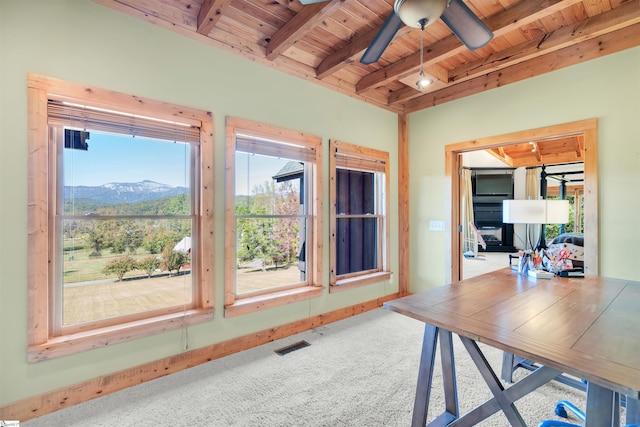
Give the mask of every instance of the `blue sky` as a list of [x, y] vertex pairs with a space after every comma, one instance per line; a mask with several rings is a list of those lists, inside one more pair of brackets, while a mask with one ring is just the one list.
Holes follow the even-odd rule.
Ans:
[[[168, 185], [188, 187], [189, 181], [189, 144], [107, 134], [91, 131], [87, 151], [81, 150], [64, 149], [64, 157], [65, 185], [76, 186], [100, 186], [111, 182], [132, 183], [149, 180]], [[290, 160], [266, 156], [238, 153], [236, 164], [236, 194], [242, 195], [253, 194], [254, 187], [272, 179], [272, 177]]]
[[266, 156], [241, 153], [236, 153], [236, 195], [248, 195], [253, 194], [254, 186], [263, 184], [267, 181], [272, 181], [272, 177], [290, 160]]
[[189, 144], [113, 135], [95, 132], [90, 132], [89, 147], [88, 151], [65, 149], [64, 154], [65, 185], [82, 186], [98, 186], [113, 182], [139, 182], [145, 180], [149, 180], [168, 185], [188, 187], [189, 181]]

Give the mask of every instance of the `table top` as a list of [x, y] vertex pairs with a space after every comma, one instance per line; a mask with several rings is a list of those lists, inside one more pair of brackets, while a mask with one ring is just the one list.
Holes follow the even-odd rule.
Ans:
[[586, 275], [584, 278], [566, 278], [538, 279], [517, 274], [509, 268], [500, 270], [384, 303], [384, 307], [424, 322], [551, 367], [637, 399], [640, 398], [640, 282]]

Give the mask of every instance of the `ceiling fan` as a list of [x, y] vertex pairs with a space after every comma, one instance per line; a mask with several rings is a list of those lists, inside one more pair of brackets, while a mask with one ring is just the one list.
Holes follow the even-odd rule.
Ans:
[[[462, 42], [469, 50], [474, 50], [484, 46], [493, 38], [493, 34], [484, 24], [466, 5], [462, 0], [395, 0], [394, 11], [389, 15], [360, 60], [364, 64], [370, 64], [378, 61], [387, 47], [403, 24], [422, 30], [440, 18]], [[328, 0], [299, 0], [303, 5], [322, 2]]]

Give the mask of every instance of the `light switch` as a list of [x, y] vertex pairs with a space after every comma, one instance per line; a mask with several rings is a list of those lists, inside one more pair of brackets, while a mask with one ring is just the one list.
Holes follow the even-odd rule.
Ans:
[[429, 229], [432, 231], [445, 231], [445, 222], [443, 221], [435, 221], [431, 220], [430, 222], [429, 220]]

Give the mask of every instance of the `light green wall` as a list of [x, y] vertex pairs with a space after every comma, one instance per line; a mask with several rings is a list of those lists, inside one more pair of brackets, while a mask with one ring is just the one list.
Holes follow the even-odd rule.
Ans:
[[[26, 363], [27, 325], [27, 128], [26, 79], [29, 72], [210, 111], [214, 114], [215, 138], [215, 252], [216, 315], [214, 321], [189, 328], [190, 348], [200, 347], [397, 292], [397, 273], [391, 281], [333, 294], [326, 293], [322, 297], [231, 319], [223, 319], [223, 255], [224, 117], [233, 115], [322, 136], [327, 156], [329, 138], [389, 151], [392, 165], [390, 204], [392, 221], [392, 271], [398, 272], [397, 247], [397, 115], [257, 64], [85, 0], [0, 0], [0, 204], [0, 405], [179, 353], [182, 347], [182, 331], [174, 331], [32, 365]], [[328, 284], [328, 203], [324, 205], [324, 284]], [[323, 195], [328, 199], [328, 180], [324, 181]], [[323, 171], [328, 175], [328, 159]]]
[[[181, 332], [175, 331], [37, 364], [26, 364], [27, 180], [26, 119], [26, 74], [30, 72], [211, 111], [215, 117], [216, 213], [216, 313], [214, 321], [190, 329], [190, 346], [195, 348], [395, 292], [397, 288], [397, 273], [391, 283], [383, 283], [228, 320], [222, 318], [223, 173], [224, 116], [233, 115], [320, 135], [326, 143], [329, 137], [390, 151], [392, 162], [392, 271], [397, 272], [397, 149], [397, 120], [395, 115], [118, 13], [84, 0], [0, 0], [0, 405], [181, 352]], [[445, 219], [444, 145], [461, 141], [590, 118], [599, 118], [599, 141], [600, 271], [604, 275], [639, 280], [637, 248], [640, 236], [640, 47], [415, 113], [410, 115], [411, 283], [413, 292], [444, 284], [446, 256], [444, 234], [428, 230], [428, 221]], [[325, 243], [328, 239], [328, 207], [325, 203]], [[328, 196], [328, 184], [325, 180], [323, 194]]]
[[632, 49], [489, 91], [412, 114], [409, 118], [410, 135], [411, 265], [411, 290], [415, 292], [443, 284], [445, 279], [445, 237], [443, 232], [428, 231], [428, 220], [447, 220], [444, 169], [444, 153], [446, 145], [464, 141], [592, 118], [598, 118], [599, 254], [600, 274], [625, 279], [640, 280], [640, 273], [638, 269], [640, 236], [640, 47]]

